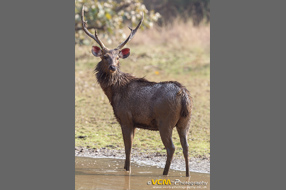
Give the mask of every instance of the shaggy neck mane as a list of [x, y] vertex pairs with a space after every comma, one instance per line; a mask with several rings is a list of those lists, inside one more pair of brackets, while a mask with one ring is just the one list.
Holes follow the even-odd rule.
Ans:
[[124, 73], [120, 71], [119, 66], [116, 72], [112, 74], [108, 73], [106, 73], [102, 66], [102, 62], [99, 62], [97, 66], [94, 71], [95, 71], [97, 80], [101, 87], [111, 103], [112, 103], [112, 98], [114, 94], [115, 93], [120, 92], [124, 92], [125, 87], [133, 81], [139, 82], [142, 83], [148, 83], [150, 84], [155, 82], [150, 82], [147, 80], [143, 78], [137, 78], [127, 73]]
[[96, 76], [98, 82], [104, 90], [105, 89], [111, 87], [122, 87], [126, 85], [132, 81], [138, 79], [128, 73], [124, 73], [119, 70], [119, 69], [114, 73], [113, 74], [107, 73], [101, 68], [100, 64], [98, 64], [95, 70]]

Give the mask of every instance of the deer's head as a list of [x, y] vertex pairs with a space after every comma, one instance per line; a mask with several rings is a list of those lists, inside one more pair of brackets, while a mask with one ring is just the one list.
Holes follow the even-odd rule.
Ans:
[[131, 32], [127, 39], [114, 49], [109, 49], [105, 47], [105, 46], [100, 39], [99, 39], [95, 29], [95, 34], [93, 35], [87, 30], [86, 25], [87, 22], [84, 19], [84, 5], [82, 8], [81, 20], [82, 18], [82, 25], [83, 29], [87, 35], [96, 41], [100, 47], [96, 46], [92, 46], [92, 50], [91, 51], [94, 56], [99, 57], [100, 57], [102, 61], [100, 62], [101, 66], [101, 69], [106, 73], [111, 74], [116, 72], [119, 66], [119, 60], [120, 58], [124, 59], [128, 57], [130, 54], [130, 50], [131, 49], [127, 48], [122, 49], [127, 43], [129, 41], [133, 38], [138, 29], [142, 23], [144, 15], [142, 13], [142, 17], [139, 23], [135, 29], [131, 29], [130, 27], [128, 28], [132, 31]]

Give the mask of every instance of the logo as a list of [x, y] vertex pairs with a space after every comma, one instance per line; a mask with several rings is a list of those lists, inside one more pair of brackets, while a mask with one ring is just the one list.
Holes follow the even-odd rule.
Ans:
[[147, 183], [148, 185], [152, 184], [153, 185], [157, 185], [155, 184], [160, 185], [171, 185], [171, 183], [170, 179], [166, 180], [167, 179], [157, 179], [155, 180], [153, 179]]
[[152, 179], [152, 180], [147, 182], [148, 185], [177, 185], [194, 186], [207, 186], [208, 184], [208, 182], [202, 181], [181, 181], [180, 179], [176, 179], [173, 181], [172, 181], [169, 179], [155, 179], [157, 180]]

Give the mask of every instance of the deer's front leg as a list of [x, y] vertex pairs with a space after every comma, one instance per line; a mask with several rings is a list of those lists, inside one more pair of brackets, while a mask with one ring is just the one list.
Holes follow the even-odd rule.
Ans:
[[135, 132], [135, 128], [134, 130], [133, 126], [122, 125], [121, 127], [122, 131], [123, 137], [125, 148], [126, 159], [125, 162], [124, 169], [126, 169], [126, 171], [130, 171], [130, 161], [131, 149], [134, 136]]

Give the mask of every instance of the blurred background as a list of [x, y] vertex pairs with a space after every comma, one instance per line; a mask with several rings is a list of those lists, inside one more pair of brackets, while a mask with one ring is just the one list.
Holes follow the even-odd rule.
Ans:
[[[75, 6], [75, 113], [75, 146], [98, 149], [104, 148], [119, 151], [124, 151], [124, 147], [121, 129], [114, 116], [111, 105], [97, 83], [94, 73], [94, 68], [100, 60], [91, 54], [91, 45], [98, 45], [83, 32], [81, 25], [81, 10], [83, 3], [86, 8], [85, 19], [88, 24], [88, 29], [92, 34], [96, 28], [99, 37], [108, 48], [115, 48], [126, 39], [130, 32], [127, 26], [135, 27], [140, 20], [142, 11], [144, 15], [144, 21], [134, 38], [125, 46], [131, 49], [131, 54], [127, 59], [121, 60], [121, 71], [130, 73], [138, 77], [144, 77], [148, 80], [157, 82], [164, 81], [177, 81], [184, 85], [190, 92], [193, 98], [194, 106], [190, 133], [189, 137], [190, 157], [210, 159], [210, 0], [125, 0], [121, 1], [113, 0], [104, 1], [96, 0], [75, 0]], [[162, 155], [166, 155], [159, 133], [146, 130], [136, 130], [133, 147], [135, 153], [147, 154], [156, 152]], [[177, 132], [173, 130], [173, 141], [176, 148], [174, 157], [183, 158], [182, 151]]]
[[198, 26], [201, 24], [208, 24], [210, 21], [210, 0], [125, 0], [121, 1], [115, 0], [102, 1], [94, 0], [75, 0], [75, 37], [76, 43], [82, 44], [86, 44], [90, 43], [89, 39], [86, 39], [86, 35], [83, 33], [81, 25], [81, 14], [82, 4], [86, 5], [86, 9], [85, 17], [89, 24], [88, 29], [94, 33], [94, 30], [102, 31], [101, 37], [106, 39], [108, 43], [112, 43], [112, 40], [120, 38], [126, 38], [126, 34], [122, 30], [126, 28], [126, 24], [136, 26], [141, 17], [141, 13], [145, 14], [144, 23], [141, 29], [148, 29], [158, 26], [163, 27], [167, 25], [171, 25], [177, 22], [189, 22], [191, 21], [194, 26]]

